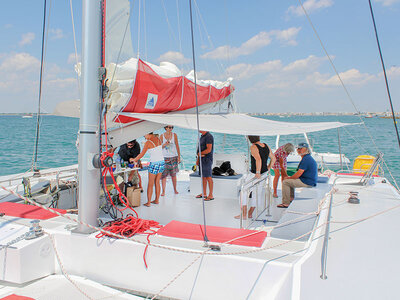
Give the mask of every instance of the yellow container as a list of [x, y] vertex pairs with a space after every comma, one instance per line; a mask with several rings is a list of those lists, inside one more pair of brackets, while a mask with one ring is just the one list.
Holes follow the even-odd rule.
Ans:
[[[372, 165], [375, 158], [374, 156], [368, 155], [359, 155], [355, 160], [353, 166], [353, 172], [365, 173]], [[379, 168], [378, 167], [374, 173], [375, 174], [377, 174], [379, 170]]]

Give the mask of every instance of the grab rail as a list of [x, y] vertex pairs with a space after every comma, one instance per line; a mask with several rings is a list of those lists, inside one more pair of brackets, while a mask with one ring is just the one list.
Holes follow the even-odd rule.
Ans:
[[[240, 228], [243, 228], [243, 208], [242, 210], [243, 205], [243, 201], [244, 193], [249, 193], [251, 189], [255, 188], [255, 192], [253, 196], [257, 200], [255, 201], [256, 207], [256, 214], [258, 217], [258, 195], [257, 186], [261, 184], [266, 184], [266, 180], [270, 175], [269, 171], [268, 171], [264, 173], [263, 173], [260, 178], [256, 178], [254, 177], [249, 180], [249, 181], [241, 183], [240, 196]], [[266, 207], [266, 199], [264, 199], [264, 210]]]
[[327, 279], [326, 270], [327, 261], [328, 245], [329, 235], [330, 225], [331, 213], [333, 198], [333, 191], [336, 181], [339, 177], [336, 177], [333, 183], [330, 198], [329, 208], [328, 211], [327, 222], [325, 230], [323, 246], [321, 256], [321, 273], [320, 277], [321, 279], [325, 280]]

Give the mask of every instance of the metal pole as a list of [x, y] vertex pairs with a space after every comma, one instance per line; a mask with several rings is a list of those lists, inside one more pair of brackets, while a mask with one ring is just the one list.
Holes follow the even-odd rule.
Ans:
[[340, 132], [340, 128], [337, 128], [338, 134], [338, 142], [339, 148], [340, 162], [341, 170], [343, 170], [342, 155], [341, 147]]
[[320, 278], [324, 280], [328, 279], [327, 278], [326, 272], [327, 264], [327, 259], [328, 245], [329, 235], [330, 225], [331, 213], [333, 198], [333, 188], [334, 188], [337, 177], [336, 177], [333, 183], [332, 187], [330, 200], [328, 212], [327, 221], [324, 238], [322, 251], [321, 258], [321, 273]]
[[[100, 130], [98, 125], [100, 116], [101, 86], [99, 79], [99, 69], [101, 65], [102, 31], [102, 21], [101, 0], [83, 0], [82, 34], [82, 85], [80, 110], [79, 141], [79, 204], [79, 211], [78, 215], [79, 221], [95, 226], [98, 226], [99, 198], [100, 188], [99, 181], [100, 175], [98, 170], [93, 167], [92, 161], [94, 155], [98, 153], [98, 147]], [[84, 233], [88, 233], [92, 231], [83, 225], [80, 225], [77, 232]]]

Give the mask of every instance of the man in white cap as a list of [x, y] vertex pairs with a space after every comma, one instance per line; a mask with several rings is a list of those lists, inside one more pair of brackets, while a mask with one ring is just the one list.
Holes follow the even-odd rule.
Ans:
[[294, 197], [294, 189], [296, 188], [303, 187], [308, 188], [315, 187], [317, 183], [318, 173], [318, 167], [316, 162], [310, 154], [309, 145], [306, 143], [299, 143], [297, 147], [297, 152], [302, 158], [298, 166], [297, 172], [293, 176], [283, 178], [282, 185], [282, 203], [277, 206], [283, 208], [287, 208], [290, 204]]

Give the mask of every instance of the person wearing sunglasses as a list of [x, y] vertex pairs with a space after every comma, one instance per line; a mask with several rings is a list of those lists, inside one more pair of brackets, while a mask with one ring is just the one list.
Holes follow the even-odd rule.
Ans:
[[165, 196], [166, 182], [166, 178], [171, 175], [171, 178], [175, 194], [178, 194], [177, 187], [177, 181], [176, 174], [179, 172], [178, 165], [180, 162], [180, 151], [177, 134], [172, 132], [174, 127], [172, 125], [168, 125], [164, 127], [165, 131], [160, 138], [162, 143], [162, 147], [165, 164], [165, 168], [163, 172], [161, 177], [162, 185], [162, 191], [161, 196]]
[[283, 208], [287, 208], [294, 199], [295, 195], [295, 188], [311, 188], [317, 186], [318, 172], [318, 167], [316, 162], [310, 153], [310, 149], [308, 143], [299, 143], [297, 147], [297, 152], [302, 158], [298, 166], [297, 172], [293, 175], [289, 177], [282, 177], [282, 203], [276, 207]]

